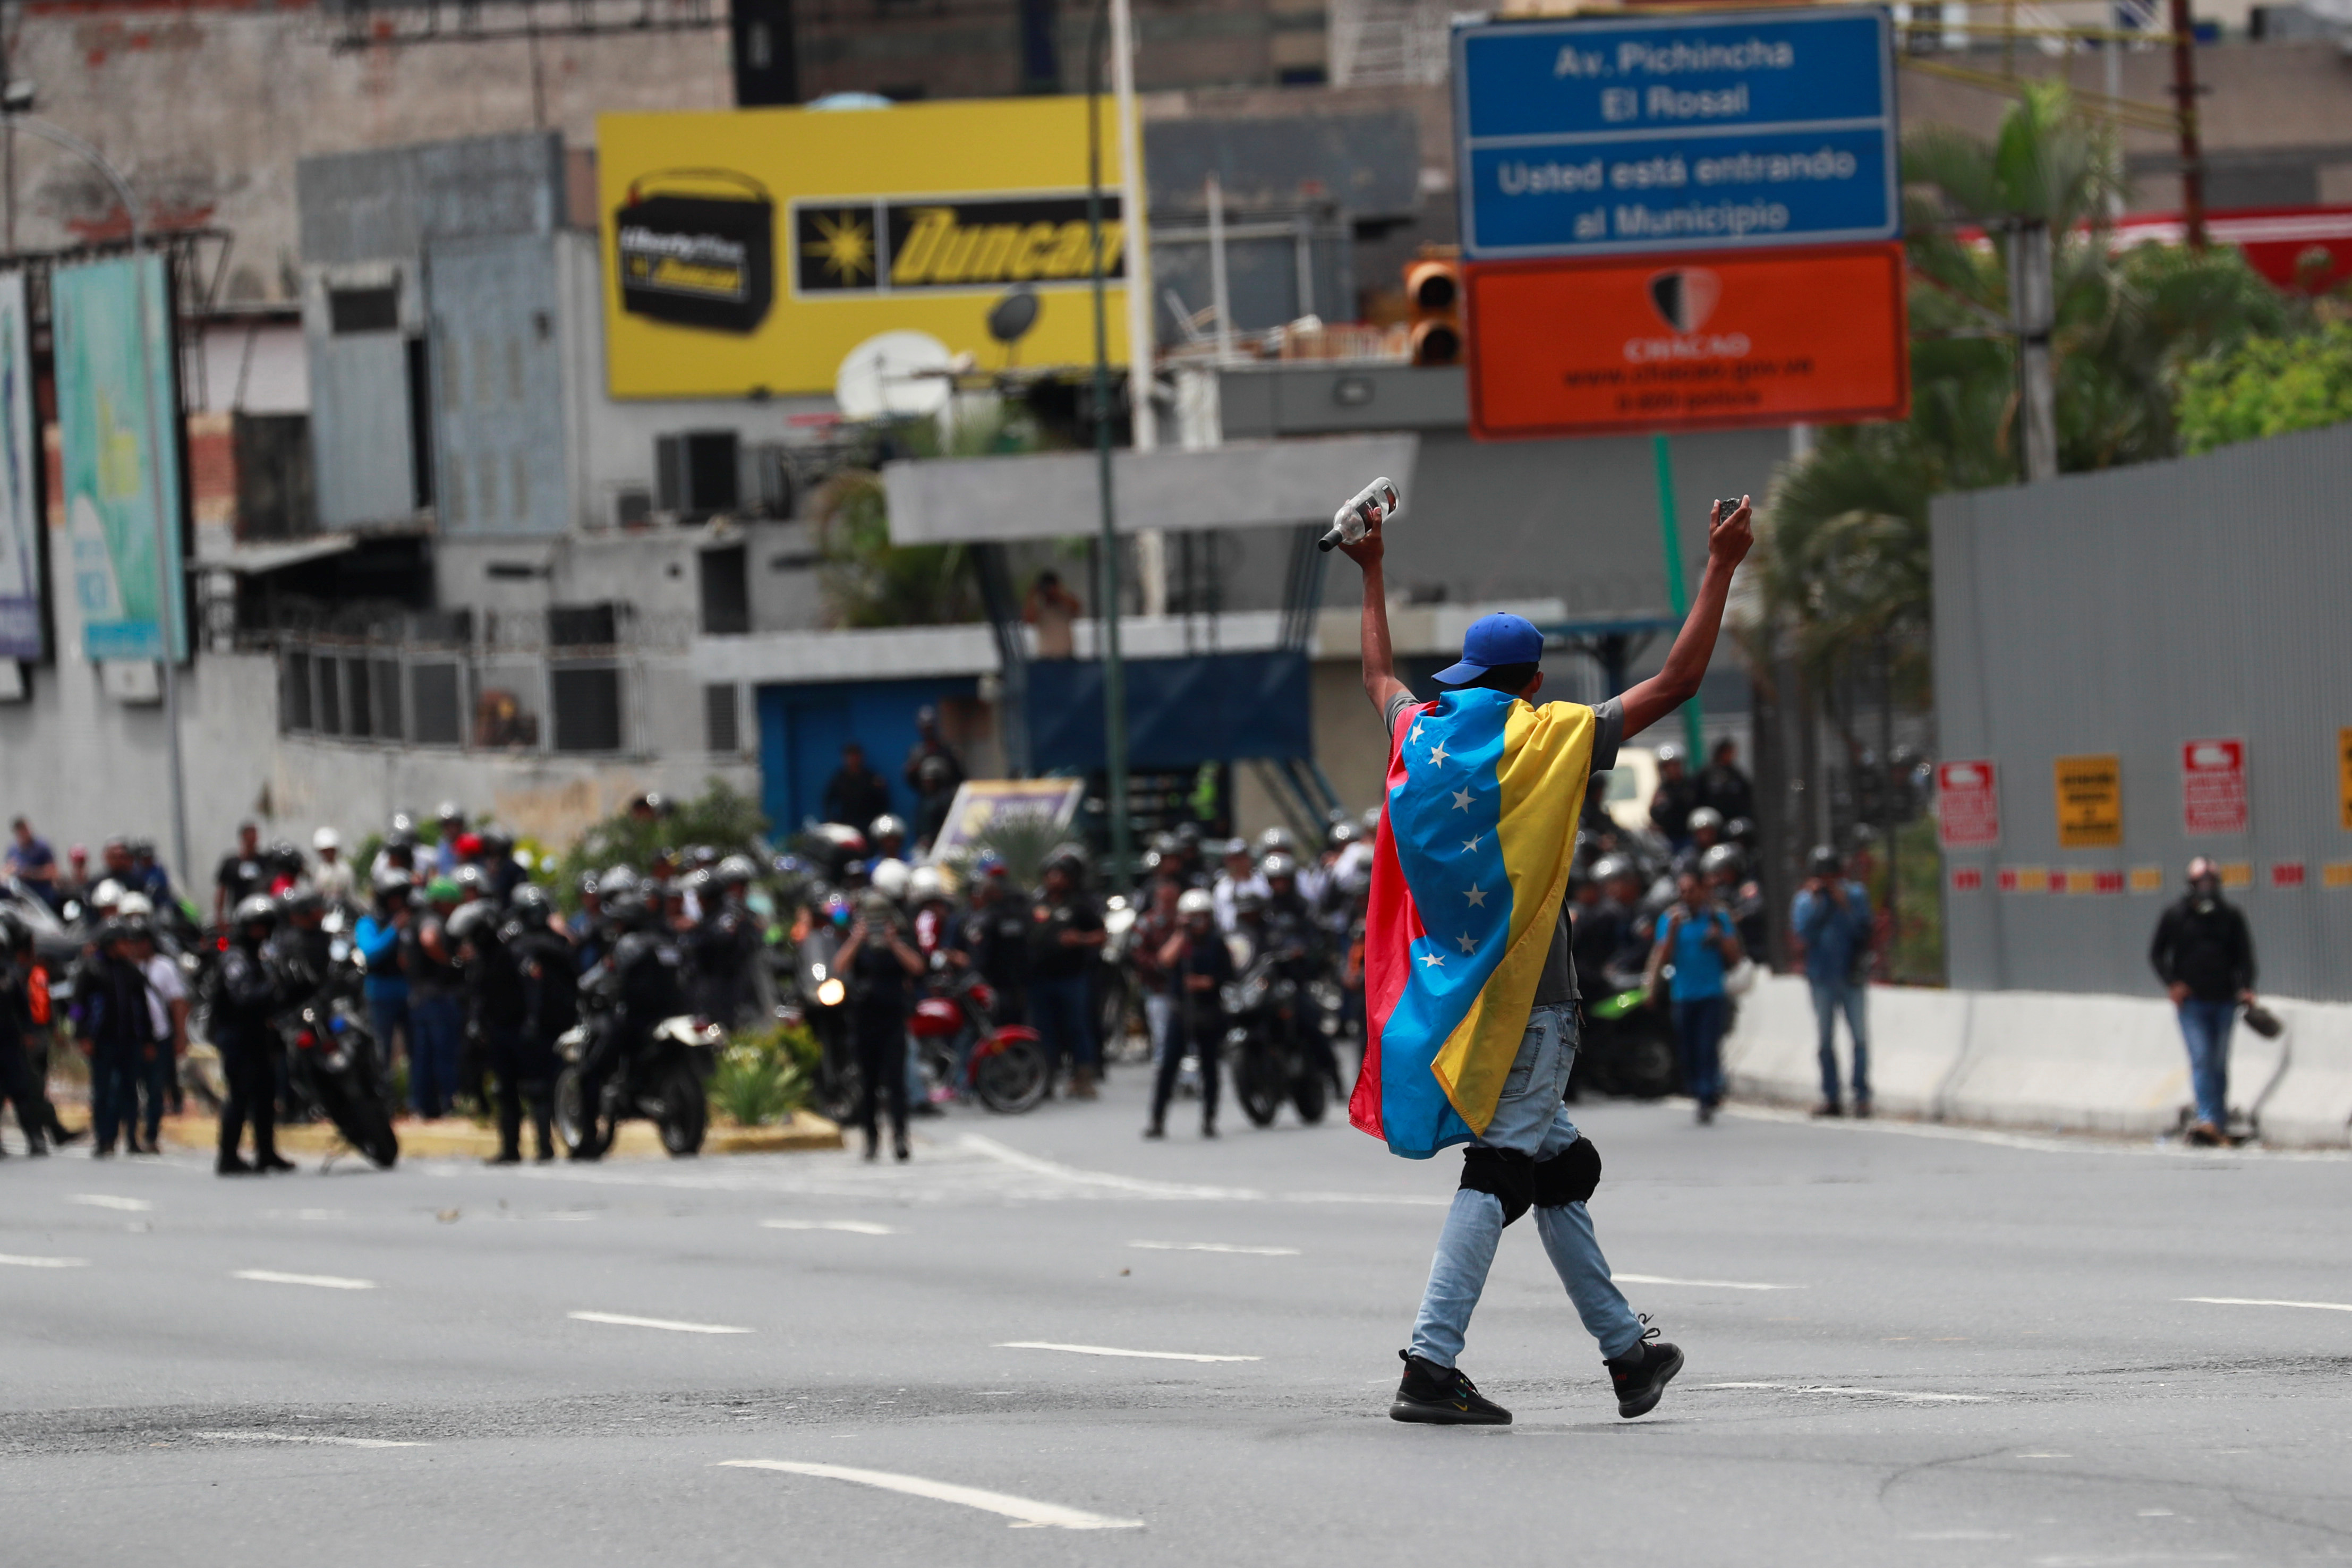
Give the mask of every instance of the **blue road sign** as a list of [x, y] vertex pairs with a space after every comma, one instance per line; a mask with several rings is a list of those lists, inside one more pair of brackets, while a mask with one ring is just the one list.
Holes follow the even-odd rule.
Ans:
[[1485, 259], [1885, 240], [1901, 232], [1891, 26], [1885, 10], [1859, 8], [1460, 26], [1453, 35], [1458, 195], [1465, 257]]

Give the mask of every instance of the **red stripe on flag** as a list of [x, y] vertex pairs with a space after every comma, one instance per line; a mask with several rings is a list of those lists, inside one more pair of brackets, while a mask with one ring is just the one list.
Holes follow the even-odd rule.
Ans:
[[1406, 775], [1401, 750], [1401, 735], [1426, 705], [1415, 704], [1402, 711], [1392, 732], [1381, 813], [1376, 831], [1370, 895], [1366, 915], [1365, 958], [1366, 1045], [1359, 1077], [1349, 1100], [1349, 1122], [1359, 1130], [1383, 1139], [1381, 1070], [1383, 1029], [1407, 986], [1412, 946], [1424, 931], [1400, 866], [1388, 816], [1386, 791], [1403, 782]]

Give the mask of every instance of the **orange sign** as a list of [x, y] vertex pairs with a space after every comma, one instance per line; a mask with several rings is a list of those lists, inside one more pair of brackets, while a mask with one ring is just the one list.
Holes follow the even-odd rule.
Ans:
[[1904, 258], [1900, 244], [1707, 256], [1704, 265], [1664, 258], [1471, 264], [1465, 268], [1471, 428], [1480, 439], [1532, 437], [1905, 417], [1910, 410]]

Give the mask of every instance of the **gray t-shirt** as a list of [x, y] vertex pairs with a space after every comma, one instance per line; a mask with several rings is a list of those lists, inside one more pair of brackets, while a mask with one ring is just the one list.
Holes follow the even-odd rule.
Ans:
[[[1533, 1005], [1571, 1004], [1579, 998], [1571, 952], [1572, 935], [1570, 901], [1563, 895], [1551, 945], [1533, 997]], [[1621, 700], [1612, 697], [1593, 708], [1596, 723], [1590, 773], [1598, 773], [1612, 770], [1623, 737], [1624, 715]], [[1399, 714], [1420, 700], [1402, 690], [1390, 700], [1383, 716], [1389, 732], [1392, 738]]]

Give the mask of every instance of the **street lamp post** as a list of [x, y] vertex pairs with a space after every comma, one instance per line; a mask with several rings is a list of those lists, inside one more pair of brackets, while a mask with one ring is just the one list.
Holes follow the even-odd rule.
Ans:
[[153, 500], [155, 571], [158, 597], [157, 615], [175, 868], [184, 888], [195, 874], [189, 858], [176, 662], [172, 643], [175, 584], [173, 573], [170, 529], [175, 521], [168, 503], [154, 390], [155, 372], [148, 293], [136, 271], [145, 247], [145, 227], [139, 201], [126, 177], [94, 147], [51, 122], [21, 111], [12, 83], [5, 113], [9, 129], [32, 134], [87, 161], [109, 182], [128, 214], [134, 281], [139, 301], [138, 331], [149, 487]]
[[[1129, 887], [1131, 862], [1124, 677], [1120, 650], [1118, 546], [1110, 430], [1110, 381], [1108, 358], [1106, 269], [1102, 229], [1101, 133], [1098, 110], [1100, 42], [1105, 3], [1115, 7], [1118, 23], [1111, 47], [1123, 51], [1127, 46], [1125, 0], [1098, 0], [1088, 55], [1088, 218], [1093, 265], [1092, 291], [1095, 345], [1094, 407], [1100, 517], [1098, 623], [1101, 629], [1106, 741], [1106, 805], [1109, 831], [1110, 881], [1122, 893]], [[1139, 216], [1130, 195], [1122, 203], [1122, 250], [1129, 259], [1130, 294], [1133, 289]], [[1139, 384], [1134, 416], [1139, 429], [1150, 412]], [[1132, 106], [1120, 100], [1117, 110], [1124, 120]]]

